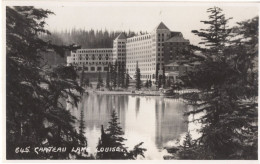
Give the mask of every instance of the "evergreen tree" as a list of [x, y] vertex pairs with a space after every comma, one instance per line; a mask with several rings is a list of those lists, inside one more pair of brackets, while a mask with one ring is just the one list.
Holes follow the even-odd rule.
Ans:
[[149, 80], [149, 86], [151, 89], [152, 86], [152, 82], [150, 78]]
[[[139, 144], [135, 146], [134, 150], [128, 151], [126, 147], [124, 145], [125, 138], [123, 138], [124, 133], [118, 121], [118, 118], [115, 111], [112, 111], [111, 118], [108, 128], [105, 131], [101, 125], [101, 138], [99, 141], [97, 148], [99, 151], [97, 154], [97, 159], [136, 159], [137, 155], [142, 155], [144, 158], [144, 151], [146, 151], [146, 149], [139, 147], [144, 143], [139, 143]], [[114, 151], [110, 151], [108, 152], [102, 151], [102, 148], [114, 148]]]
[[156, 66], [156, 71], [155, 82], [156, 86], [158, 83], [159, 69], [159, 65], [161, 64], [157, 63]]
[[157, 86], [159, 90], [162, 86], [162, 75], [159, 75], [158, 86]]
[[114, 69], [113, 64], [108, 65], [110, 66], [109, 70], [110, 80], [110, 86], [112, 89], [114, 78]]
[[135, 76], [136, 84], [136, 89], [139, 90], [141, 89], [141, 77], [140, 68], [138, 67], [138, 63], [137, 61], [136, 70]]
[[169, 88], [173, 85], [172, 84], [171, 79], [168, 78], [166, 82], [166, 87]]
[[85, 85], [89, 87], [90, 85], [90, 83], [89, 78], [85, 78], [84, 82], [84, 86]]
[[200, 31], [196, 30], [191, 31], [196, 35], [202, 38], [203, 41], [199, 43], [207, 47], [208, 55], [212, 55], [217, 56], [218, 54], [222, 54], [225, 46], [227, 43], [227, 39], [231, 31], [227, 24], [228, 22], [231, 18], [226, 19], [224, 14], [222, 13], [222, 9], [218, 7], [208, 8], [207, 12], [210, 13], [209, 16], [209, 20], [201, 21], [202, 22], [206, 25], [209, 25], [209, 28], [205, 29], [201, 29]]
[[110, 65], [109, 63], [106, 77], [106, 88], [110, 89]]
[[[202, 52], [205, 57], [199, 66], [188, 72], [188, 78], [181, 78], [186, 84], [190, 84], [194, 87], [200, 90], [200, 99], [195, 99], [192, 101], [199, 101], [196, 105], [197, 106], [194, 111], [187, 112], [187, 114], [198, 114], [203, 112], [203, 116], [198, 119], [203, 125], [200, 131], [202, 136], [196, 140], [196, 144], [192, 147], [193, 157], [200, 159], [257, 159], [257, 128], [255, 121], [257, 117], [257, 101], [255, 101], [257, 97], [257, 78], [254, 76], [257, 71], [257, 67], [255, 63], [257, 59], [258, 50], [258, 17], [238, 24], [239, 26], [232, 29], [232, 36], [227, 26], [228, 19], [226, 19], [220, 8], [215, 7], [208, 9], [210, 21], [201, 21], [211, 26], [207, 29], [203, 29], [200, 31], [193, 31], [196, 35], [201, 36], [205, 41], [200, 43], [206, 46]], [[235, 36], [230, 40], [227, 38]], [[185, 149], [180, 153], [185, 153]]]
[[116, 61], [113, 67], [113, 85], [114, 89], [118, 86], [117, 81], [117, 77], [118, 79], [117, 74], [118, 69], [117, 71], [118, 65], [117, 61]]
[[125, 87], [125, 75], [126, 77], [125, 65], [123, 62], [121, 65], [121, 75], [120, 73], [121, 77], [121, 85], [124, 89]]
[[84, 65], [83, 63], [83, 68], [81, 74], [80, 81], [80, 85], [81, 87], [84, 86]]
[[84, 133], [85, 125], [84, 117], [84, 113], [83, 108], [80, 113], [80, 120], [79, 124], [80, 122], [79, 127], [79, 134], [82, 136], [84, 136], [85, 132]]
[[100, 71], [99, 70], [98, 77], [97, 87], [95, 88], [100, 89], [102, 86], [103, 88], [103, 79], [102, 79]]
[[129, 86], [129, 77], [128, 70], [127, 68], [126, 77], [125, 88], [128, 88]]
[[162, 79], [162, 83], [164, 89], [166, 85], [166, 80], [165, 71], [165, 67], [163, 65], [163, 70]]
[[121, 62], [118, 62], [118, 64], [117, 68], [118, 66], [117, 71], [117, 83], [118, 87], [121, 87], [122, 81], [121, 71], [122, 67], [121, 66]]
[[19, 154], [14, 151], [16, 147], [23, 147], [28, 144], [32, 149], [45, 141], [42, 146], [50, 145], [60, 147], [70, 147], [74, 145], [88, 146], [86, 144], [82, 145], [81, 138], [73, 126], [77, 119], [71, 115], [69, 111], [64, 108], [61, 104], [60, 99], [70, 98], [71, 103], [77, 105], [80, 98], [75, 92], [82, 93], [83, 90], [76, 81], [78, 77], [75, 70], [72, 66], [59, 66], [51, 69], [46, 67], [41, 67], [40, 63], [41, 59], [41, 52], [46, 52], [51, 49], [63, 57], [66, 51], [70, 51], [79, 48], [73, 45], [69, 46], [58, 46], [45, 41], [39, 38], [39, 33], [48, 35], [49, 33], [44, 27], [45, 23], [44, 19], [48, 17], [52, 12], [30, 6], [14, 6], [12, 7], [6, 6], [6, 68], [7, 72], [6, 83], [6, 94], [7, 98], [6, 105], [6, 149], [7, 159], [64, 159], [69, 157], [70, 152], [50, 154], [49, 153], [38, 155], [34, 153], [29, 153]]
[[145, 84], [145, 87], [148, 88], [149, 87], [149, 83], [148, 78]]

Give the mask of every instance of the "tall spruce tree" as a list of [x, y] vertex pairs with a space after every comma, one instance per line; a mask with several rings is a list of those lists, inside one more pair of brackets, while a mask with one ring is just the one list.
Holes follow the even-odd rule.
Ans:
[[[45, 146], [50, 145], [60, 147], [67, 147], [80, 145], [81, 141], [79, 135], [75, 130], [74, 126], [76, 118], [71, 115], [69, 111], [64, 108], [59, 100], [69, 97], [71, 102], [76, 105], [80, 98], [75, 92], [81, 93], [84, 90], [78, 85], [76, 81], [78, 77], [75, 70], [72, 66], [61, 66], [50, 69], [45, 67], [41, 67], [40, 63], [42, 52], [46, 52], [53, 50], [62, 56], [68, 51], [74, 50], [78, 48], [73, 45], [69, 46], [59, 46], [51, 44], [39, 38], [39, 33], [50, 34], [44, 27], [46, 22], [43, 20], [53, 13], [47, 10], [40, 9], [30, 6], [13, 6], [15, 7], [6, 6], [6, 68], [7, 72], [6, 83], [6, 148], [7, 159], [64, 159], [69, 157], [70, 152], [50, 154], [44, 154], [38, 155], [35, 153], [29, 153], [19, 154], [14, 151], [16, 147], [23, 147], [28, 144], [32, 149], [41, 143]], [[87, 146], [86, 144], [80, 146]]]
[[[209, 21], [201, 21], [204, 23], [210, 25], [208, 29], [203, 29], [200, 31], [192, 31], [205, 40], [199, 44], [206, 46], [202, 52], [205, 57], [199, 66], [188, 72], [187, 78], [182, 78], [184, 82], [200, 90], [200, 99], [195, 99], [192, 101], [197, 101], [195, 110], [186, 113], [187, 115], [194, 114], [201, 114], [204, 115], [197, 120], [203, 124], [200, 130], [201, 136], [195, 142], [195, 144], [189, 149], [190, 157], [201, 159], [257, 159], [257, 130], [256, 120], [257, 116], [257, 103], [256, 99], [258, 95], [256, 91], [257, 89], [257, 78], [253, 78], [257, 69], [255, 62], [257, 60], [258, 48], [258, 17], [238, 24], [238, 27], [232, 29], [227, 29], [227, 23], [229, 19], [226, 19], [220, 8], [216, 7], [208, 9], [209, 14]], [[186, 149], [179, 153], [185, 153]], [[233, 37], [229, 40], [227, 39]]]
[[121, 75], [122, 70], [122, 66], [121, 62], [118, 62], [117, 75], [117, 83], [118, 87], [119, 87], [123, 86], [121, 85], [122, 83], [122, 75], [121, 77], [122, 73]]
[[[126, 140], [123, 136], [124, 134], [123, 130], [118, 121], [118, 118], [115, 111], [113, 109], [111, 116], [111, 120], [109, 121], [109, 125], [107, 129], [105, 131], [102, 124], [101, 129], [101, 139], [100, 139], [97, 147], [98, 151], [96, 158], [99, 159], [136, 159], [138, 155], [140, 155], [144, 157], [144, 152], [147, 149], [139, 147], [144, 143], [142, 142], [140, 143], [135, 146], [133, 150], [128, 151], [124, 144]], [[111, 150], [107, 152], [105, 152], [106, 147], [107, 148], [111, 148]], [[101, 150], [103, 149], [104, 151]]]
[[98, 76], [98, 80], [96, 88], [99, 89], [102, 87], [103, 87], [103, 79], [102, 79], [100, 71], [99, 70]]
[[139, 90], [141, 89], [141, 76], [140, 69], [138, 65], [138, 63], [137, 61], [136, 68], [135, 77], [136, 85], [136, 89]]
[[117, 75], [118, 69], [117, 71], [118, 67], [118, 63], [116, 60], [115, 63], [113, 67], [113, 82], [112, 80], [114, 89], [118, 86], [117, 79], [119, 78], [117, 77], [118, 73]]
[[159, 90], [162, 86], [162, 75], [159, 75], [159, 79], [158, 77], [159, 81], [158, 79], [158, 85], [157, 86]]
[[124, 61], [121, 65], [121, 85], [124, 89], [125, 87], [125, 80], [126, 74]]
[[149, 83], [148, 78], [145, 84], [145, 87], [148, 88], [149, 88]]
[[162, 79], [162, 83], [164, 89], [166, 85], [166, 81], [165, 70], [165, 66], [163, 64], [163, 70]]
[[149, 86], [151, 89], [152, 86], [152, 82], [150, 78], [149, 80]]
[[158, 84], [159, 70], [159, 68], [160, 64], [158, 62], [156, 65], [155, 79], [155, 84]]
[[204, 45], [207, 49], [208, 55], [212, 55], [217, 56], [223, 54], [223, 51], [226, 45], [228, 40], [227, 40], [231, 31], [231, 27], [230, 29], [227, 24], [230, 19], [233, 19], [231, 18], [225, 18], [225, 16], [223, 13], [221, 8], [217, 7], [212, 7], [214, 8], [210, 8], [206, 11], [209, 13], [209, 20], [200, 21], [210, 27], [206, 29], [201, 29], [200, 31], [196, 30], [191, 31], [196, 35], [202, 38], [202, 41], [198, 44]]
[[110, 63], [109, 63], [106, 75], [106, 88], [110, 89], [110, 72], [111, 66], [110, 68]]
[[125, 88], [127, 88], [129, 87], [129, 78], [128, 69], [127, 69], [126, 73], [125, 77], [126, 75], [125, 79], [126, 77]]

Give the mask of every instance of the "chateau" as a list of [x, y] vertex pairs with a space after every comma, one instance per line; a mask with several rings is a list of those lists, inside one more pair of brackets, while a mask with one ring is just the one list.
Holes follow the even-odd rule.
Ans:
[[146, 34], [127, 38], [123, 32], [113, 41], [113, 48], [84, 49], [79, 49], [74, 52], [71, 52], [71, 55], [67, 57], [67, 64], [70, 65], [71, 64], [77, 66], [80, 71], [84, 67], [85, 72], [95, 72], [99, 71], [102, 72], [107, 71], [109, 62], [111, 64], [117, 61], [126, 65], [126, 69], [128, 69], [128, 72], [131, 77], [134, 77], [136, 69], [137, 64], [140, 69], [141, 73], [141, 80], [151, 79], [153, 81], [155, 80], [156, 72], [156, 66], [158, 67], [158, 71], [159, 75], [163, 73], [163, 66], [168, 70], [175, 70], [170, 68], [169, 68], [175, 61], [183, 59], [183, 50], [187, 48], [189, 44], [189, 40], [185, 39], [184, 38], [181, 32], [171, 31], [165, 24], [161, 22], [151, 33]]

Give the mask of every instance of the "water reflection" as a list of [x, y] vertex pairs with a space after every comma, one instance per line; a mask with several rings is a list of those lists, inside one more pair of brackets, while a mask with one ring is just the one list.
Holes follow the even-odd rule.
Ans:
[[182, 115], [187, 109], [189, 107], [180, 101], [161, 97], [151, 97], [120, 95], [105, 95], [91, 94], [89, 95], [83, 95], [82, 101], [79, 105], [77, 110], [76, 108], [70, 110], [78, 119], [80, 115], [80, 110], [84, 110], [84, 115], [86, 127], [86, 135], [91, 152], [94, 153], [100, 136], [100, 128], [102, 124], [107, 128], [112, 111], [115, 110], [118, 115], [120, 123], [125, 133], [125, 137], [127, 140], [125, 143], [127, 147], [132, 148], [137, 144], [144, 141], [143, 147], [148, 149], [145, 154], [147, 159], [161, 159], [166, 152], [161, 149], [169, 142], [180, 137], [182, 134], [187, 132], [188, 128], [186, 123], [183, 122], [188, 118]]

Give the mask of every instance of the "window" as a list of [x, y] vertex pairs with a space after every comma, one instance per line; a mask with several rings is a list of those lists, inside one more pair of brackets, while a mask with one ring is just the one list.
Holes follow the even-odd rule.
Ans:
[[101, 71], [101, 67], [97, 67], [97, 71]]
[[108, 71], [108, 67], [104, 67], [104, 71]]
[[95, 71], [95, 67], [91, 67], [91, 71]]

